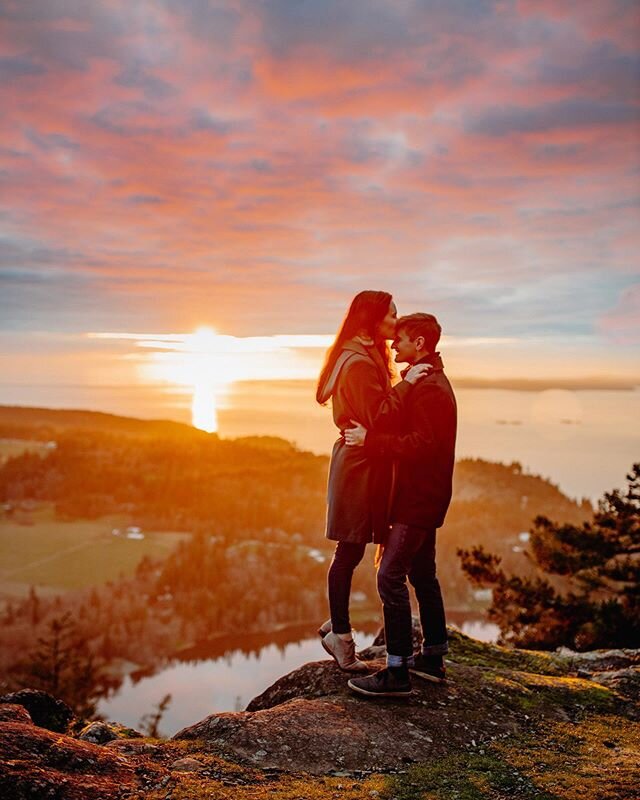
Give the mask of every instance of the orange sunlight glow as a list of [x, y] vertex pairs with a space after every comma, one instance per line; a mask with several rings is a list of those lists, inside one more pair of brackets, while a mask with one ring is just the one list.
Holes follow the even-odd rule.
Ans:
[[131, 340], [140, 348], [150, 350], [141, 359], [139, 354], [123, 356], [137, 361], [138, 376], [141, 380], [161, 383], [165, 385], [186, 387], [192, 392], [192, 425], [208, 432], [218, 432], [217, 410], [223, 405], [231, 384], [243, 380], [305, 379], [315, 377], [324, 352], [333, 340], [331, 335], [279, 335], [252, 337], [238, 337], [220, 334], [210, 327], [200, 327], [191, 334], [91, 333], [91, 338]]
[[[287, 334], [241, 337], [221, 334], [206, 325], [190, 333], [161, 333], [97, 332], [87, 334], [88, 338], [131, 341], [136, 349], [119, 357], [133, 365], [138, 381], [159, 384], [167, 391], [179, 387], [191, 396], [191, 419], [194, 426], [208, 432], [218, 432], [218, 411], [229, 402], [230, 386], [239, 381], [302, 380], [316, 378], [326, 350], [333, 340], [333, 335], [295, 335]], [[443, 337], [443, 344], [449, 349], [466, 354], [473, 345], [475, 351], [492, 350], [496, 346], [508, 346], [516, 341], [508, 338], [464, 337]], [[467, 357], [467, 363], [481, 369], [481, 362], [486, 362], [486, 358]]]

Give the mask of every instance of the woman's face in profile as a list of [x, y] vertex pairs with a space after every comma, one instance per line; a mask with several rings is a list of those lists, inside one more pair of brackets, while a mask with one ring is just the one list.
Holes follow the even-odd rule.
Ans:
[[377, 330], [377, 334], [379, 338], [387, 340], [393, 339], [395, 336], [395, 332], [397, 317], [397, 310], [394, 302], [391, 300], [387, 314], [379, 324]]

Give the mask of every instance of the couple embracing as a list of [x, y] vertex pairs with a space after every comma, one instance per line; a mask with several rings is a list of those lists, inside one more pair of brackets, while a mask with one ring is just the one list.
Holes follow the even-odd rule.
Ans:
[[[319, 379], [316, 399], [323, 405], [331, 399], [334, 421], [341, 433], [332, 450], [328, 489], [327, 537], [337, 543], [328, 575], [328, 593], [331, 618], [319, 628], [323, 646], [345, 672], [355, 673], [347, 683], [353, 691], [370, 697], [405, 696], [411, 694], [411, 671], [439, 684], [445, 679], [444, 656], [448, 650], [444, 608], [435, 563], [436, 531], [443, 523], [451, 499], [457, 414], [455, 398], [437, 349], [441, 329], [434, 315], [419, 313], [399, 318], [391, 294], [366, 290], [355, 297], [327, 357]], [[377, 586], [382, 601], [388, 666], [374, 673], [356, 655], [349, 614], [352, 577], [370, 542], [377, 543]], [[419, 608], [424, 643], [418, 653], [413, 652], [411, 610], [407, 578], [414, 588]], [[389, 339], [396, 354], [395, 361], [409, 365], [393, 388]]]

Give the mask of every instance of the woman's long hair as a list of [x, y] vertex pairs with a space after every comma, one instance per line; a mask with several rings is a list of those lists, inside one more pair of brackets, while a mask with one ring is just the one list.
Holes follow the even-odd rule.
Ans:
[[387, 342], [377, 338], [376, 329], [388, 312], [392, 297], [389, 293], [382, 291], [365, 290], [356, 295], [352, 302], [333, 343], [327, 352], [324, 364], [318, 380], [316, 395], [317, 402], [322, 404], [321, 398], [322, 388], [332, 371], [345, 343], [359, 334], [364, 333], [369, 335], [387, 367], [389, 378], [394, 377], [390, 363], [390, 352]]

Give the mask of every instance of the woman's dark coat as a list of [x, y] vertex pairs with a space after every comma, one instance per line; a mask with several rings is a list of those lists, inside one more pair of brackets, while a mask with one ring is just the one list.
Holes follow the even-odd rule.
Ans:
[[[362, 447], [347, 447], [342, 436], [334, 443], [329, 470], [326, 536], [332, 540], [354, 543], [383, 542], [389, 527], [389, 500], [391, 491], [393, 464], [391, 459], [366, 456]], [[411, 389], [411, 385], [404, 380], [392, 389], [385, 363], [375, 347], [367, 347], [354, 339], [346, 342], [333, 370], [322, 389], [320, 400], [325, 403], [331, 397], [334, 421], [340, 432], [353, 426], [350, 420], [355, 420], [369, 430], [376, 424], [377, 431], [397, 422], [401, 413], [404, 398]]]

